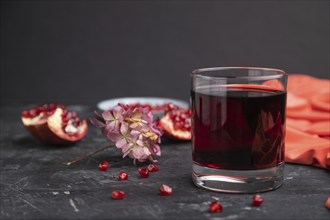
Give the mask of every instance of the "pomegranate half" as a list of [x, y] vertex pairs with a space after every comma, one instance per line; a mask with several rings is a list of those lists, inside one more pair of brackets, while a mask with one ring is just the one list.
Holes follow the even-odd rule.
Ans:
[[164, 135], [169, 138], [173, 139], [182, 140], [191, 140], [191, 113], [190, 109], [179, 108], [178, 106], [174, 106], [173, 104], [169, 104], [168, 108], [165, 112], [165, 114], [158, 122], [158, 127], [164, 131]]
[[80, 120], [75, 112], [68, 112], [64, 105], [56, 104], [45, 104], [22, 112], [21, 117], [23, 124], [32, 135], [40, 141], [46, 143], [62, 145], [75, 143], [80, 140], [86, 135], [88, 128], [87, 122], [84, 120]]

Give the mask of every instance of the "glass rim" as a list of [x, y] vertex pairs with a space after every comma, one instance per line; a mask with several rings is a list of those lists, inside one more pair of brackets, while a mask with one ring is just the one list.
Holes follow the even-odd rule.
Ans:
[[[193, 70], [191, 74], [192, 77], [197, 77], [206, 79], [211, 80], [209, 79], [238, 80], [242, 79], [251, 81], [258, 80], [268, 80], [281, 78], [287, 76], [286, 72], [280, 69], [271, 68], [259, 67], [211, 67], [207, 68], [201, 68]], [[275, 74], [259, 76], [230, 76], [232, 77], [226, 76], [212, 76], [202, 75], [203, 73], [227, 70], [236, 70], [234, 69], [248, 70], [252, 70], [271, 71], [276, 72]]]

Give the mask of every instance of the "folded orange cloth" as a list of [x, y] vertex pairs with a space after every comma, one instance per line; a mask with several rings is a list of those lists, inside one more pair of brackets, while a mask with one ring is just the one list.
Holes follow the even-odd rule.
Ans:
[[288, 162], [312, 165], [328, 169], [330, 169], [330, 80], [322, 79], [318, 79], [307, 75], [299, 74], [290, 74], [288, 81], [286, 124], [286, 139], [285, 160]]

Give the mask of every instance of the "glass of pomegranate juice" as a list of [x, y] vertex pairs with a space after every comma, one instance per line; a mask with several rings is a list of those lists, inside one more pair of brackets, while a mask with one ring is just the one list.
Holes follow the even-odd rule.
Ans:
[[192, 84], [191, 97], [192, 119], [192, 135], [193, 181], [197, 186], [214, 191], [237, 193], [253, 193], [277, 189], [283, 183], [284, 154], [285, 122], [286, 95], [287, 75], [284, 71], [275, 69], [250, 67], [217, 67], [194, 70], [191, 75]]

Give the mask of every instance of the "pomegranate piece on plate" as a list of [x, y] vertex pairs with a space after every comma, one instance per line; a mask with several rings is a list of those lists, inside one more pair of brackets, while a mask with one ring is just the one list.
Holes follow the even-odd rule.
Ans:
[[21, 117], [23, 124], [32, 135], [40, 141], [46, 143], [62, 145], [75, 143], [80, 140], [86, 135], [88, 128], [87, 122], [84, 120], [80, 120], [75, 112], [68, 112], [64, 105], [56, 104], [44, 104], [22, 112]]
[[172, 104], [168, 104], [167, 108], [166, 109], [165, 114], [158, 122], [158, 124], [159, 128], [163, 130], [165, 136], [172, 139], [185, 140], [191, 140], [191, 113], [190, 109], [181, 108]]

